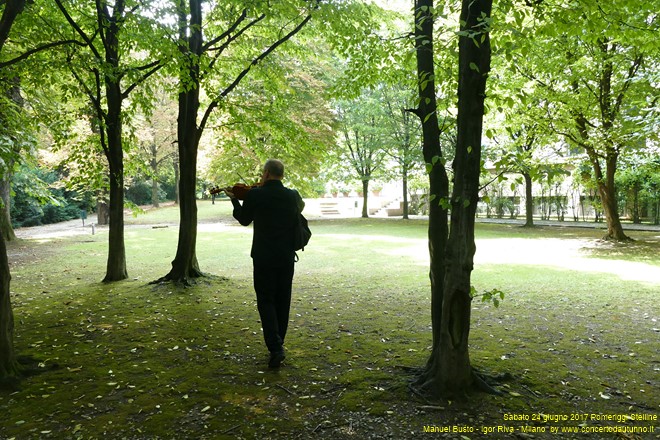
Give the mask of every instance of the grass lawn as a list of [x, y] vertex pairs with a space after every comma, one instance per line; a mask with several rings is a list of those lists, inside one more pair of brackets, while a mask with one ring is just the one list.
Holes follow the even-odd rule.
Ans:
[[[101, 284], [106, 265], [107, 229], [96, 234], [22, 240], [9, 246], [17, 352], [40, 359], [43, 372], [23, 380], [21, 391], [0, 394], [0, 439], [222, 439], [513, 438], [660, 438], [659, 412], [660, 336], [660, 232], [631, 232], [635, 243], [618, 245], [599, 242], [602, 231], [573, 228], [542, 228], [531, 230], [513, 226], [479, 224], [473, 283], [478, 290], [497, 288], [507, 293], [500, 307], [474, 300], [471, 337], [472, 365], [487, 373], [509, 373], [513, 378], [499, 386], [505, 397], [477, 394], [458, 401], [428, 401], [410, 391], [411, 368], [424, 366], [431, 346], [426, 222], [373, 219], [310, 220], [313, 237], [296, 268], [290, 329], [287, 338], [287, 359], [280, 371], [269, 371], [252, 285], [250, 251], [251, 229], [238, 226], [230, 216], [229, 203], [200, 202], [197, 255], [201, 268], [211, 275], [189, 289], [147, 283], [168, 273], [177, 243], [177, 208], [167, 207], [127, 220], [126, 243], [130, 280], [106, 285]], [[579, 433], [583, 431], [626, 427], [656, 432], [618, 433]], [[577, 428], [577, 434], [551, 433], [550, 429]]]

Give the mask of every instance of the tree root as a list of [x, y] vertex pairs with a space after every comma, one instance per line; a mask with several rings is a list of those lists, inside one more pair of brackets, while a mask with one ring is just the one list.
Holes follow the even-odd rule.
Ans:
[[16, 373], [0, 377], [0, 390], [4, 390], [13, 392], [21, 390], [20, 383], [23, 378], [37, 375], [45, 372], [59, 369], [59, 364], [55, 363], [48, 365], [46, 365], [41, 361], [31, 356], [16, 356]]
[[472, 373], [473, 379], [473, 386], [479, 391], [484, 392], [491, 395], [502, 396], [505, 394], [495, 388], [494, 385], [489, 384], [486, 376], [478, 372], [473, 369]]
[[184, 277], [178, 278], [168, 275], [155, 280], [148, 283], [148, 285], [162, 286], [172, 284], [178, 287], [189, 288], [203, 281], [209, 284], [213, 282], [225, 282], [230, 279], [226, 277], [202, 273], [200, 271], [200, 275], [193, 277]]
[[478, 371], [472, 367], [472, 385], [469, 389], [453, 391], [440, 391], [440, 395], [434, 395], [438, 391], [432, 391], [436, 389], [437, 379], [428, 368], [421, 369], [407, 368], [407, 372], [417, 373], [408, 385], [408, 389], [415, 395], [429, 404], [430, 399], [439, 397], [456, 398], [466, 398], [470, 392], [481, 392], [497, 396], [507, 395], [496, 388], [502, 382], [515, 379], [510, 373], [505, 373], [497, 375], [489, 375]]

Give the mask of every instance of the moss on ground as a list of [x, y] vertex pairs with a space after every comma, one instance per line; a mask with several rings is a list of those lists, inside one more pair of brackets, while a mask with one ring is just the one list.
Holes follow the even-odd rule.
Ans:
[[[152, 229], [142, 225], [168, 223], [172, 207], [147, 214], [127, 229], [126, 240], [130, 280], [103, 285], [107, 235], [21, 241], [10, 248], [17, 352], [40, 359], [43, 373], [24, 379], [21, 391], [3, 394], [0, 403], [0, 439], [85, 439], [388, 438], [446, 437], [485, 438], [479, 433], [424, 434], [424, 427], [547, 426], [619, 426], [614, 421], [544, 422], [506, 422], [506, 414], [658, 414], [658, 285], [601, 273], [517, 264], [480, 263], [472, 276], [477, 290], [497, 288], [508, 294], [500, 307], [474, 301], [470, 355], [475, 367], [490, 374], [509, 372], [514, 378], [499, 385], [505, 396], [471, 395], [464, 401], [427, 401], [409, 390], [410, 369], [424, 366], [431, 346], [428, 277], [424, 261], [426, 225], [423, 221], [344, 220], [312, 221], [314, 237], [297, 265], [286, 363], [279, 371], [269, 371], [251, 284], [250, 230], [231, 225], [226, 206], [201, 205], [203, 218], [212, 218], [215, 209], [220, 222], [202, 225], [197, 254], [203, 270], [213, 274], [189, 289], [147, 284], [167, 272], [176, 244], [176, 227]], [[638, 233], [636, 246], [600, 247], [592, 230], [530, 230], [502, 225], [479, 225], [478, 239], [516, 237], [534, 241], [549, 237], [589, 242], [590, 253], [583, 257], [639, 261], [660, 268], [660, 258], [651, 251], [660, 241], [657, 233]], [[491, 433], [490, 438], [520, 438], [515, 434]], [[657, 422], [628, 422], [629, 426], [657, 426]], [[534, 438], [557, 437], [534, 432]]]

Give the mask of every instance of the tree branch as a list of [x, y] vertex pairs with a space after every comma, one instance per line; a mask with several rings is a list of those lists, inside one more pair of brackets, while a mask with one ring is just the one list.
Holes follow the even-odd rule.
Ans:
[[246, 19], [247, 15], [247, 9], [244, 9], [241, 14], [235, 22], [224, 32], [219, 36], [214, 39], [210, 40], [207, 44], [202, 47], [202, 51], [204, 52], [211, 49], [211, 47], [220, 41], [225, 38], [231, 38], [230, 35], [240, 24], [242, 22]]
[[15, 20], [18, 16], [23, 10], [25, 6], [25, 0], [10, 0], [5, 7], [2, 16], [0, 20], [0, 53], [4, 45], [8, 38], [10, 32]]
[[93, 45], [92, 41], [78, 25], [73, 19], [66, 9], [63, 5], [61, 0], [54, 0], [67, 21], [72, 27], [81, 37], [93, 53], [98, 59], [103, 59], [100, 54]]
[[13, 65], [21, 61], [26, 59], [35, 54], [42, 51], [55, 47], [68, 44], [74, 44], [82, 46], [86, 46], [86, 44], [76, 40], [64, 40], [46, 44], [32, 49], [11, 60], [0, 63], [0, 69], [6, 67]]
[[300, 31], [311, 19], [312, 15], [311, 14], [305, 17], [296, 27], [274, 43], [257, 57], [253, 59], [249, 65], [241, 72], [238, 75], [235, 79], [218, 97], [214, 99], [208, 107], [199, 125], [198, 133], [201, 133], [205, 126], [212, 112], [227, 95], [232, 92], [245, 76], [248, 74], [252, 67], [256, 65], [281, 45]]
[[128, 87], [122, 94], [122, 99], [128, 98], [127, 97], [134, 89], [145, 81], [163, 67], [164, 67], [164, 64], [160, 64], [160, 59], [144, 66], [134, 69], [139, 71], [143, 70], [150, 69], [136, 81]]
[[267, 15], [263, 14], [251, 22], [232, 36], [227, 36], [227, 41], [217, 48], [212, 48], [208, 50], [217, 51], [216, 55], [213, 59], [210, 64], [211, 70], [219, 58], [219, 57], [230, 44], [237, 39], [250, 28], [266, 17]]

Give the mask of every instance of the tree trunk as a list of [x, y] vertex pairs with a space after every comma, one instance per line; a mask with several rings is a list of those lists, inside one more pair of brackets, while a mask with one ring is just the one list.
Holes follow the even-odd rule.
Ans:
[[448, 233], [447, 202], [449, 191], [449, 183], [445, 168], [442, 164], [442, 153], [438, 120], [436, 111], [437, 107], [435, 91], [433, 49], [433, 0], [416, 0], [414, 9], [416, 20], [415, 33], [418, 79], [419, 106], [417, 112], [422, 124], [422, 140], [423, 156], [426, 163], [431, 165], [429, 173], [429, 212], [428, 243], [430, 259], [431, 308], [433, 349], [424, 371], [415, 383], [422, 391], [434, 394], [440, 391], [436, 385], [436, 373], [440, 368], [439, 363], [442, 356], [439, 343], [444, 293], [445, 255]]
[[[122, 130], [122, 103], [123, 99], [121, 89], [120, 78], [106, 73], [105, 82], [107, 109], [107, 114], [105, 118], [107, 141], [106, 156], [109, 164], [110, 184], [109, 217], [109, 244], [106, 274], [103, 282], [111, 282], [123, 280], [128, 278], [124, 239], [124, 190]], [[119, 55], [119, 44], [118, 39], [119, 29], [118, 24], [113, 20], [106, 29], [105, 50], [106, 62], [118, 71]]]
[[[179, 157], [179, 194], [180, 224], [176, 256], [172, 263], [172, 268], [169, 273], [158, 281], [172, 281], [189, 285], [193, 279], [203, 276], [198, 264], [196, 256], [197, 221], [196, 190], [197, 152], [201, 133], [197, 125], [197, 119], [200, 102], [199, 67], [198, 60], [202, 53], [202, 17], [201, 2], [197, 0], [190, 0], [190, 23], [188, 27], [185, 2], [179, 0], [178, 8], [180, 39], [189, 43], [180, 47], [186, 60], [181, 75], [181, 91], [178, 96], [179, 110], [177, 124], [177, 137]], [[186, 36], [189, 28], [190, 35]]]
[[368, 206], [368, 192], [369, 180], [362, 180], [363, 201], [362, 214], [361, 213], [362, 218], [367, 218], [369, 217]]
[[11, 191], [11, 172], [6, 172], [0, 180], [0, 233], [5, 241], [12, 241], [16, 239], [16, 236], [11, 222], [10, 209], [10, 205], [11, 199], [10, 195]]
[[178, 155], [173, 158], [173, 164], [175, 180], [175, 201], [174, 199], [175, 204], [179, 205], [180, 203], [180, 171]]
[[639, 194], [641, 189], [639, 183], [635, 182], [632, 189], [633, 193], [633, 197], [632, 220], [634, 224], [640, 224], [641, 222], [639, 198]]
[[631, 240], [623, 231], [618, 211], [618, 207], [615, 186], [615, 177], [618, 155], [613, 152], [608, 152], [606, 159], [606, 165], [605, 176], [602, 175], [602, 171], [599, 165], [596, 171], [597, 186], [607, 224], [607, 234], [604, 238], [608, 240], [623, 241]]
[[[16, 162], [16, 157], [20, 156], [20, 147], [14, 146], [11, 149], [12, 153], [9, 158], [5, 158], [5, 173], [0, 178], [0, 232], [6, 241], [14, 241], [16, 237], [11, 220], [11, 183], [14, 172], [13, 169]], [[20, 77], [14, 75], [9, 79], [2, 81], [8, 83], [9, 87], [5, 92], [8, 99], [16, 106], [15, 111], [22, 112], [24, 107], [24, 100], [21, 94], [20, 83]], [[0, 110], [0, 119], [8, 117]], [[16, 5], [21, 8], [23, 6]]]
[[531, 176], [529, 173], [522, 173], [525, 181], [525, 200], [526, 218], [525, 227], [534, 227], [533, 212], [534, 208], [532, 188], [533, 184]]
[[149, 150], [151, 154], [150, 163], [152, 181], [151, 190], [151, 199], [153, 207], [158, 208], [159, 206], [159, 188], [157, 176], [158, 176], [158, 171], [159, 163], [157, 159], [158, 150], [155, 142], [150, 145]]
[[408, 189], [408, 174], [406, 169], [404, 168], [402, 181], [403, 185], [403, 219], [409, 219], [409, 212]]
[[[189, 285], [193, 279], [204, 276], [200, 270], [196, 256], [197, 220], [196, 191], [196, 168], [198, 139], [191, 135], [187, 140], [180, 135], [179, 139], [180, 171], [180, 183], [179, 187], [180, 199], [179, 207], [180, 215], [180, 224], [176, 256], [172, 263], [172, 270], [161, 280], [178, 282]], [[178, 117], [183, 120], [178, 124], [186, 126], [185, 119], [192, 117], [185, 112]], [[194, 123], [196, 119], [194, 117], [190, 122]], [[190, 97], [194, 102], [194, 97]]]
[[97, 225], [109, 225], [109, 211], [108, 204], [104, 201], [98, 201], [96, 206], [97, 218]]
[[12, 308], [10, 298], [10, 280], [11, 278], [8, 261], [7, 251], [4, 237], [0, 234], [0, 384], [10, 383], [16, 380], [19, 373], [19, 367], [15, 355], [13, 342], [14, 328], [14, 321]]
[[[108, 157], [110, 165], [110, 188], [108, 254], [106, 272], [103, 282], [111, 282], [123, 280], [128, 278], [124, 239], [124, 199], [123, 176], [123, 159], [120, 157], [123, 153], [120, 145], [118, 149], [111, 147], [113, 158]], [[122, 136], [115, 134], [120, 144]], [[113, 141], [108, 144], [112, 145]]]
[[[473, 387], [475, 377], [470, 364], [468, 347], [471, 307], [471, 286], [470, 279], [473, 266], [473, 257], [476, 249], [474, 241], [474, 223], [478, 198], [481, 152], [481, 140], [486, 81], [490, 66], [490, 45], [488, 33], [481, 33], [481, 15], [490, 16], [493, 0], [464, 0], [461, 15], [462, 31], [478, 32], [479, 46], [470, 38], [461, 35], [459, 42], [458, 126], [456, 154], [453, 164], [454, 172], [454, 187], [451, 200], [451, 228], [447, 242], [442, 237], [433, 237], [445, 246], [445, 253], [436, 257], [445, 259], [437, 266], [445, 270], [441, 277], [442, 286], [432, 293], [433, 347], [432, 354], [423, 377], [423, 388], [438, 396], [462, 395]], [[428, 6], [428, 10], [432, 10], [432, 2], [417, 0], [417, 7]], [[446, 214], [443, 222], [445, 227], [442, 232], [446, 234]], [[436, 164], [433, 168], [445, 170]], [[429, 83], [426, 88], [434, 90]], [[426, 101], [421, 95], [421, 102]], [[417, 9], [419, 16], [422, 10]]]

